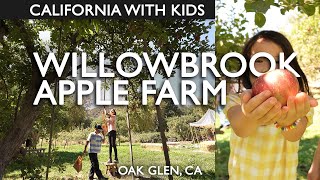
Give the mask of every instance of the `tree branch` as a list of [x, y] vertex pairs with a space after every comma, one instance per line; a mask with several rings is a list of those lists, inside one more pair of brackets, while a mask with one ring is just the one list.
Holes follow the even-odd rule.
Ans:
[[21, 97], [23, 89], [23, 85], [20, 85], [20, 89], [19, 94], [17, 99], [17, 103], [15, 108], [14, 121], [15, 122], [16, 121], [19, 108], [20, 100], [21, 102]]
[[[98, 34], [97, 33], [92, 36], [89, 40], [84, 38], [82, 38], [78, 41], [76, 40], [79, 33], [77, 32], [73, 33], [68, 36], [70, 41], [71, 41], [71, 45], [68, 49], [67, 52], [73, 52], [75, 51], [77, 46], [82, 43], [91, 43], [94, 41]], [[72, 66], [72, 56], [69, 56], [69, 58], [62, 74], [61, 78], [63, 79], [71, 75], [71, 70], [70, 70]], [[56, 72], [50, 72], [45, 78], [49, 83], [49, 84], [54, 82], [54, 81], [57, 77], [57, 76]], [[93, 62], [87, 62], [87, 66], [95, 65], [99, 65], [97, 63]], [[79, 69], [83, 66], [79, 65], [78, 64], [77, 69]], [[111, 68], [111, 66], [107, 66], [110, 68]]]
[[4, 82], [4, 85], [6, 93], [6, 99], [8, 99], [9, 95], [9, 93], [7, 85], [3, 75], [0, 73], [1, 80]]
[[37, 47], [36, 49], [35, 44], [32, 38], [33, 38], [32, 34], [31, 34], [30, 30], [28, 30], [24, 21], [22, 20], [12, 20], [13, 23], [19, 31], [20, 33], [20, 37], [24, 45], [27, 52], [29, 59], [30, 57], [32, 68], [32, 72], [31, 86], [35, 87], [37, 89], [40, 85], [41, 81], [40, 80], [40, 73], [36, 63], [35, 59], [33, 55], [34, 52], [37, 52]]
[[[74, 52], [76, 49], [77, 45], [78, 45], [76, 40], [79, 33], [77, 32], [73, 33], [71, 33], [68, 35], [67, 36], [71, 42], [71, 44], [67, 51], [68, 52]], [[66, 78], [70, 72], [70, 69], [72, 65], [72, 56], [69, 56], [65, 67], [61, 76], [62, 79]], [[47, 74], [44, 79], [46, 79], [50, 85], [51, 84], [56, 80], [54, 79], [58, 78], [57, 73], [54, 71]]]

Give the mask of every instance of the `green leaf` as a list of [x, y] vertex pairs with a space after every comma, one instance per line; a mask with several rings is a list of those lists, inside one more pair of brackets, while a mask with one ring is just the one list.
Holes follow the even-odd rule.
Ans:
[[275, 0], [267, 0], [265, 1], [269, 4], [275, 4]]
[[224, 54], [228, 53], [228, 52], [230, 48], [227, 46], [226, 45], [223, 41], [219, 41], [216, 45], [217, 45], [216, 49], [217, 47], [217, 52], [221, 53], [219, 54]]
[[284, 15], [285, 15], [286, 11], [287, 10], [283, 8], [281, 9], [280, 10], [281, 14]]
[[244, 6], [247, 12], [255, 12], [255, 7], [254, 9], [253, 3], [245, 2]]
[[255, 23], [258, 27], [262, 27], [265, 23], [266, 22], [266, 18], [265, 18], [264, 14], [263, 14], [259, 12], [255, 13]]
[[95, 33], [90, 29], [88, 29], [90, 35], [93, 35]]
[[315, 14], [315, 6], [311, 4], [305, 4], [305, 5], [301, 7], [301, 10], [306, 14], [309, 16], [311, 16]]
[[298, 2], [300, 5], [304, 5], [304, 0], [298, 0]]
[[255, 13], [256, 12], [266, 13], [270, 7], [271, 4], [267, 3], [269, 2], [263, 1], [258, 1], [253, 3], [253, 8], [255, 9]]
[[242, 25], [248, 22], [245, 18], [244, 20], [241, 21], [241, 23]]
[[246, 2], [245, 5], [244, 5], [247, 12], [257, 12], [266, 13], [272, 3], [269, 3], [265, 1], [258, 1], [254, 2]]

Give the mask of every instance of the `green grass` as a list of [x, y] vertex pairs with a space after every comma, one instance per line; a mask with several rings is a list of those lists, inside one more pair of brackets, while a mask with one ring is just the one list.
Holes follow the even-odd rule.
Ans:
[[[315, 108], [315, 112], [312, 125], [308, 127], [302, 138], [300, 142], [300, 146], [298, 154], [299, 158], [298, 169], [297, 168], [298, 175], [298, 179], [302, 180], [307, 179], [307, 173], [309, 169], [312, 162], [314, 153], [317, 147], [320, 135], [319, 126], [320, 128], [320, 108], [319, 106]], [[228, 178], [228, 161], [230, 150], [229, 145], [229, 141], [231, 129], [226, 129], [228, 130], [224, 130], [224, 134], [217, 134], [217, 146], [218, 148], [216, 156], [216, 179], [223, 180]]]
[[[172, 166], [179, 166], [181, 170], [188, 166], [199, 166], [203, 174], [200, 176], [187, 176], [186, 174], [182, 174], [182, 176], [174, 176], [174, 179], [214, 179], [214, 153], [204, 152], [200, 152], [196, 145], [189, 144], [185, 147], [171, 148], [169, 152]], [[86, 179], [90, 168], [89, 156], [85, 156], [83, 162], [83, 170], [79, 174], [73, 169], [73, 164], [78, 155], [80, 155], [84, 147], [83, 145], [73, 145], [65, 148], [61, 147], [55, 152], [56, 160], [52, 167], [49, 175], [50, 179], [60, 179], [64, 177], [78, 177], [78, 179]], [[163, 152], [159, 151], [149, 150], [143, 148], [138, 144], [133, 145], [134, 166], [144, 166], [146, 170], [143, 173], [147, 172], [147, 168], [151, 166], [164, 166], [165, 164]], [[123, 144], [118, 146], [119, 162], [120, 160], [119, 166], [130, 166], [131, 164], [129, 153], [129, 148], [128, 144]], [[21, 173], [19, 169], [19, 164], [13, 163], [8, 169], [4, 179], [18, 179]], [[104, 145], [103, 144], [102, 151], [99, 155], [100, 168], [105, 176], [106, 175], [105, 168], [102, 163], [108, 161], [108, 146]], [[59, 166], [65, 166], [65, 172], [59, 172]], [[153, 177], [153, 178], [166, 179], [166, 176]], [[131, 176], [126, 178], [131, 179]], [[38, 156], [33, 158], [39, 158]], [[147, 177], [151, 177], [148, 174]]]
[[[215, 159], [214, 153], [209, 153], [199, 152], [197, 145], [190, 144], [183, 147], [175, 148], [171, 148], [169, 152], [172, 166], [178, 166], [182, 169], [189, 165], [198, 166], [201, 168], [203, 175], [193, 176], [188, 176], [184, 174], [181, 176], [174, 176], [174, 179], [217, 179], [221, 180], [228, 179], [228, 170], [227, 166], [230, 149], [229, 146], [230, 129], [226, 129], [224, 134], [218, 134], [216, 146], [217, 148], [217, 154]], [[56, 158], [49, 175], [49, 179], [61, 179], [64, 177], [71, 177], [81, 179], [87, 179], [88, 172], [90, 167], [88, 155], [84, 157], [83, 164], [83, 170], [78, 174], [73, 168], [73, 164], [78, 155], [80, 155], [83, 150], [83, 145], [73, 145], [71, 146], [67, 146], [65, 149], [61, 146], [56, 150], [54, 154]], [[306, 179], [306, 176], [313, 159], [313, 155], [318, 143], [320, 122], [320, 107], [315, 108], [314, 123], [308, 128], [300, 142], [298, 173], [298, 179]], [[151, 166], [161, 166], [165, 165], [163, 151], [155, 151], [144, 149], [138, 144], [134, 144], [133, 148], [134, 162], [134, 166], [143, 166], [147, 168]], [[129, 148], [128, 144], [121, 144], [118, 148], [120, 166], [130, 166]], [[8, 166], [4, 180], [5, 179], [19, 179], [21, 173], [19, 169], [21, 166], [18, 161]], [[103, 145], [102, 149], [102, 153], [99, 154], [100, 168], [105, 176], [105, 167], [103, 167], [102, 162], [106, 162], [108, 158], [108, 146]], [[45, 158], [33, 157], [32, 161], [39, 160], [44, 166]], [[167, 176], [162, 176], [154, 177], [153, 175], [152, 179], [167, 179]], [[61, 166], [65, 168], [63, 172], [58, 171]], [[122, 177], [122, 179], [131, 179], [131, 177]], [[219, 127], [219, 119], [217, 121], [216, 127]]]

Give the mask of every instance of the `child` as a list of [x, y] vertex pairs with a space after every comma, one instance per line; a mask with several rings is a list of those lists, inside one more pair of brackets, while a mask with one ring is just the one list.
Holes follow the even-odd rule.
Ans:
[[[261, 180], [268, 179], [295, 180], [298, 161], [299, 140], [303, 134], [307, 126], [312, 123], [313, 107], [317, 106], [316, 100], [308, 96], [309, 92], [308, 83], [305, 75], [299, 65], [295, 57], [290, 64], [293, 69], [301, 76], [298, 80], [300, 87], [300, 92], [294, 97], [289, 98], [286, 106], [282, 107], [275, 97], [272, 96], [270, 91], [265, 91], [253, 97], [251, 89], [253, 83], [257, 78], [247, 69], [242, 77], [242, 83], [246, 90], [239, 96], [234, 94], [227, 97], [227, 105], [224, 110], [230, 122], [232, 128], [230, 140], [230, 153], [228, 170], [230, 179], [242, 180], [255, 179]], [[262, 31], [250, 39], [245, 46], [243, 50], [243, 56], [249, 61], [252, 56], [259, 52], [266, 52], [270, 54], [278, 61], [279, 53], [284, 51], [285, 59], [293, 53], [292, 47], [289, 41], [282, 34], [272, 31]], [[265, 58], [258, 58], [254, 65], [257, 71], [262, 73], [268, 71], [270, 66], [269, 60]], [[296, 127], [290, 129], [288, 128], [284, 131], [276, 127]], [[279, 68], [278, 62], [276, 68]]]
[[107, 120], [108, 129], [109, 137], [109, 159], [108, 163], [112, 163], [112, 147], [113, 147], [115, 155], [114, 163], [118, 163], [117, 149], [116, 144], [116, 113], [115, 109], [111, 109], [109, 113], [110, 117]]
[[95, 128], [95, 132], [91, 132], [88, 137], [85, 145], [84, 152], [85, 153], [87, 152], [87, 148], [88, 144], [90, 145], [89, 148], [89, 156], [91, 164], [91, 168], [89, 174], [89, 179], [92, 180], [95, 172], [99, 180], [107, 179], [102, 174], [100, 169], [99, 168], [99, 163], [97, 155], [101, 150], [101, 145], [103, 140], [104, 142], [104, 134], [101, 134], [102, 130], [102, 129], [101, 125], [96, 125]]

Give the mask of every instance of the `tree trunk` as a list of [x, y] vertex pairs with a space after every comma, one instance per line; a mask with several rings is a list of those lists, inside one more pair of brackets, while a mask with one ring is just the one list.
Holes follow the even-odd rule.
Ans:
[[[159, 105], [155, 105], [156, 109], [157, 121], [158, 119], [158, 125], [160, 133], [161, 140], [164, 154], [166, 165], [167, 166], [171, 166], [169, 155], [169, 151], [166, 141], [167, 143], [167, 139], [165, 135], [165, 127], [163, 118], [161, 114], [161, 110]], [[158, 90], [156, 94], [156, 95], [152, 96], [154, 97], [154, 101], [155, 103], [158, 97]], [[172, 175], [168, 175], [169, 180], [173, 180], [173, 176]]]
[[[162, 118], [160, 105], [155, 105], [156, 109], [156, 114], [158, 122], [158, 126], [159, 128], [162, 145], [165, 159], [166, 166], [171, 166], [168, 149], [167, 143], [167, 139], [165, 135], [165, 127], [163, 118]], [[156, 86], [157, 85], [152, 85], [152, 87], [155, 91], [156, 89], [156, 93], [157, 94], [153, 95], [154, 101], [155, 104], [158, 97], [158, 92]], [[146, 41], [144, 41], [144, 52], [148, 52], [148, 42]], [[172, 175], [168, 175], [169, 180], [173, 180], [173, 176]], [[149, 73], [149, 80], [154, 80], [154, 76], [153, 78]]]
[[[48, 180], [50, 165], [51, 167], [51, 160], [52, 146], [52, 142], [53, 132], [55, 117], [55, 106], [53, 105], [51, 105], [51, 111], [50, 128], [50, 135], [49, 140], [48, 157], [46, 173], [46, 180]], [[54, 88], [54, 96], [56, 99], [57, 95], [57, 81], [55, 81]]]
[[[129, 117], [129, 110], [127, 105], [126, 110], [126, 114], [127, 126], [128, 130], [129, 142], [130, 158], [131, 162], [131, 166], [134, 167], [133, 155], [132, 144], [131, 129], [131, 127]], [[134, 175], [132, 173], [132, 179], [134, 179]]]
[[27, 135], [30, 131], [31, 130], [35, 120], [39, 114], [41, 105], [35, 106], [33, 106], [33, 102], [35, 98], [37, 91], [34, 89], [30, 89], [26, 94], [24, 97], [20, 110], [17, 116], [17, 118], [15, 122], [12, 126], [7, 132], [5, 136], [0, 141], [0, 179], [2, 179], [4, 172], [5, 169], [19, 149], [25, 140], [25, 139]]

